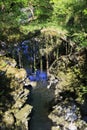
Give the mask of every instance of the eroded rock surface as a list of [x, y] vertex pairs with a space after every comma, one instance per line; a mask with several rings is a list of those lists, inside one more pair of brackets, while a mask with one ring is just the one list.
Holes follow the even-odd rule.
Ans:
[[23, 69], [19, 69], [15, 67], [16, 65], [16, 61], [10, 58], [4, 57], [0, 57], [0, 129], [3, 130], [28, 130], [28, 122], [29, 118], [28, 117], [31, 112], [32, 108], [29, 104], [24, 105], [28, 97], [27, 97], [29, 94], [29, 90], [23, 87], [23, 82], [27, 75], [25, 70]]
[[[86, 118], [87, 112], [87, 99], [82, 90], [82, 87], [80, 86], [86, 86], [86, 84], [85, 82], [87, 78], [86, 75], [87, 74], [86, 65], [87, 65], [86, 60], [87, 49], [84, 48], [79, 51], [75, 53], [70, 57], [68, 55], [62, 56], [57, 60], [56, 61], [52, 67], [51, 71], [50, 72], [56, 76], [54, 77], [58, 77], [58, 79], [59, 79], [57, 84], [50, 86], [50, 88], [48, 89], [54, 90], [55, 95], [55, 99], [50, 104], [52, 107], [52, 111], [49, 115], [48, 117], [52, 120], [53, 123], [52, 130], [83, 130], [87, 129], [87, 122]], [[84, 98], [82, 97], [84, 94]], [[74, 55], [74, 59], [73, 57]], [[84, 80], [84, 84], [83, 82]]]

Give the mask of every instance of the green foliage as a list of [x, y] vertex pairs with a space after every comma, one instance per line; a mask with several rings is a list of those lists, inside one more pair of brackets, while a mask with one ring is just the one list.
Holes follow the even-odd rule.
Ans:
[[80, 88], [81, 89], [83, 94], [87, 93], [87, 86], [85, 86], [81, 85]]
[[21, 13], [21, 8], [26, 7], [28, 4], [28, 0], [12, 0], [14, 1], [8, 0], [1, 0], [0, 3], [0, 22], [1, 20], [0, 25], [0, 31], [1, 29], [0, 33], [0, 37], [2, 41], [4, 40], [5, 42], [5, 40], [9, 42], [12, 42], [12, 39], [11, 41], [9, 40], [13, 38], [13, 39], [15, 43], [16, 36], [17, 34], [17, 38], [20, 32], [19, 27], [20, 29], [20, 24], [19, 20], [22, 15], [24, 16], [22, 11]]
[[84, 15], [87, 15], [87, 8], [83, 10]]
[[[18, 17], [20, 15], [24, 16], [23, 15], [22, 13], [21, 15], [20, 8], [32, 6], [31, 5], [34, 7], [34, 11], [35, 15], [40, 19], [37, 20], [42, 20], [43, 18], [46, 22], [46, 18], [47, 19], [54, 21], [54, 20], [61, 24], [61, 22], [63, 26], [63, 24], [67, 24], [70, 25], [75, 26], [79, 23], [84, 21], [84, 19], [86, 19], [87, 12], [86, 1], [87, 0], [82, 1], [82, 0], [77, 1], [79, 0], [51, 0], [44, 1], [46, 0], [39, 1], [41, 0], [29, 0], [31, 1], [25, 0], [12, 0], [14, 1], [6, 0], [3, 1], [1, 0], [0, 4], [0, 8], [2, 13], [3, 14], [7, 12], [8, 13], [8, 17], [12, 17], [18, 19], [15, 17]], [[10, 16], [9, 15], [9, 13], [11, 13]], [[82, 23], [81, 24], [82, 26]]]
[[38, 0], [36, 0], [32, 2], [35, 8], [35, 14], [38, 18], [39, 20], [43, 22], [43, 21], [46, 22], [46, 20], [50, 19], [50, 18], [52, 14], [53, 8], [52, 7], [52, 3], [51, 5], [50, 0], [44, 1], [46, 0], [40, 0], [42, 1]]
[[[74, 37], [74, 40], [82, 46], [86, 46], [87, 44], [86, 36], [84, 36], [84, 33], [87, 33], [87, 2], [86, 0], [82, 1], [84, 0], [48, 0], [47, 1], [43, 0], [6, 0], [1, 0], [0, 3], [0, 27], [1, 33], [0, 31], [0, 36], [5, 39], [9, 35], [10, 29], [15, 28], [20, 29], [20, 28], [22, 25], [22, 23], [24, 27], [25, 25], [29, 27], [28, 30], [33, 27], [33, 31], [35, 29], [38, 24], [38, 28], [41, 27], [50, 25], [49, 26], [55, 25], [57, 27], [61, 26], [63, 27], [67, 27], [70, 33], [70, 35], [76, 33], [77, 33], [77, 36]], [[28, 13], [21, 11], [22, 8], [31, 7], [31, 5], [34, 9], [34, 15], [36, 18], [33, 22], [33, 20], [30, 22], [27, 20], [29, 15], [29, 11]], [[24, 21], [22, 20], [27, 21], [27, 25], [25, 22], [21, 22]], [[14, 32], [14, 33], [16, 32], [15, 29]], [[33, 25], [35, 26], [32, 26]]]
[[85, 32], [77, 32], [79, 33], [74, 33], [73, 36], [73, 41], [77, 43], [79, 45], [83, 47], [86, 47], [87, 45], [87, 37], [86, 39], [87, 35]]

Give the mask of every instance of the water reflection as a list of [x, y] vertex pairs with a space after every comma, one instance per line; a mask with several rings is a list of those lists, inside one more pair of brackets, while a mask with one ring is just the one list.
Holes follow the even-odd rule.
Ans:
[[[40, 67], [37, 66], [35, 62], [36, 59], [39, 58], [39, 47], [36, 41], [34, 44], [34, 45], [33, 47], [29, 40], [27, 40], [23, 42], [22, 43], [20, 46], [21, 49], [23, 54], [22, 53], [23, 61], [21, 62], [25, 62], [22, 64], [25, 66], [22, 66], [26, 69], [27, 75], [27, 76], [32, 83], [33, 81], [37, 82], [37, 85], [34, 87], [27, 86], [29, 87], [27, 88], [33, 88], [31, 89], [30, 89], [30, 93], [28, 103], [32, 105], [33, 106], [33, 110], [31, 116], [31, 120], [29, 122], [29, 130], [51, 130], [51, 127], [52, 123], [50, 119], [48, 118], [49, 110], [49, 101], [50, 101], [52, 97], [49, 100], [49, 96], [51, 96], [49, 91], [47, 88], [47, 80], [48, 78], [46, 70], [44, 71], [40, 70]], [[35, 67], [37, 68], [34, 68]]]
[[45, 87], [45, 89], [43, 88], [36, 88], [38, 89], [33, 89], [32, 92], [31, 96], [32, 100], [31, 101], [31, 105], [33, 106], [33, 110], [30, 122], [29, 123], [29, 130], [51, 130], [52, 122], [48, 117], [49, 111], [49, 105], [48, 104], [49, 102], [47, 98], [46, 93], [48, 91]]

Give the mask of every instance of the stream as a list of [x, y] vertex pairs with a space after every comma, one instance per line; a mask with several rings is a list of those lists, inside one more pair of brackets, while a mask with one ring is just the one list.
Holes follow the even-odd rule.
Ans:
[[[34, 62], [35, 58], [34, 60], [34, 55], [37, 55], [38, 51], [38, 47], [36, 42], [35, 45], [35, 46], [36, 47], [32, 48], [30, 41], [26, 40], [25, 42], [24, 40], [18, 48], [17, 51], [18, 51], [19, 61], [19, 66], [21, 67], [23, 64], [23, 69], [24, 67], [27, 73], [27, 78], [32, 82], [31, 85], [34, 81], [35, 83], [36, 81], [37, 85], [33, 87], [34, 86], [30, 86], [33, 88], [30, 90], [29, 101], [30, 99], [29, 104], [34, 107], [33, 108], [29, 123], [29, 130], [51, 130], [52, 122], [48, 117], [49, 113], [49, 102], [52, 100], [54, 93], [53, 93], [49, 90], [47, 88], [47, 79], [48, 79], [46, 71], [44, 71], [40, 70], [40, 68], [36, 70], [36, 71], [32, 68], [35, 63]], [[22, 59], [20, 56], [21, 50], [22, 52]]]
[[49, 108], [48, 103], [49, 103], [47, 97], [47, 93], [46, 95], [47, 89], [45, 88], [34, 88], [33, 90], [32, 88], [31, 97], [31, 104], [33, 107], [33, 109], [31, 119], [29, 123], [29, 130], [51, 130], [52, 123], [50, 119], [48, 117], [49, 112]]

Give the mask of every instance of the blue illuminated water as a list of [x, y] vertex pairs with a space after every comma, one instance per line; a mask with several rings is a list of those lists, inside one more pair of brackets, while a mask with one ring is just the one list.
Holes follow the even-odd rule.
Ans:
[[31, 80], [29, 81], [46, 81], [47, 79], [47, 73], [42, 71], [37, 70], [35, 73], [36, 74], [30, 75], [27, 77]]
[[[20, 48], [21, 49], [24, 56], [27, 61], [27, 65], [28, 64], [32, 63], [33, 65], [34, 59], [34, 54], [37, 55], [37, 54], [39, 50], [39, 48], [38, 50], [39, 46], [36, 42], [32, 48], [31, 44], [29, 40], [26, 40], [22, 42]], [[28, 68], [30, 67], [28, 66], [24, 69], [26, 69], [27, 75], [31, 82], [32, 81], [46, 81], [47, 79], [47, 73], [44, 71], [40, 71], [40, 69], [36, 69], [36, 72], [34, 69], [34, 72], [32, 68]]]

